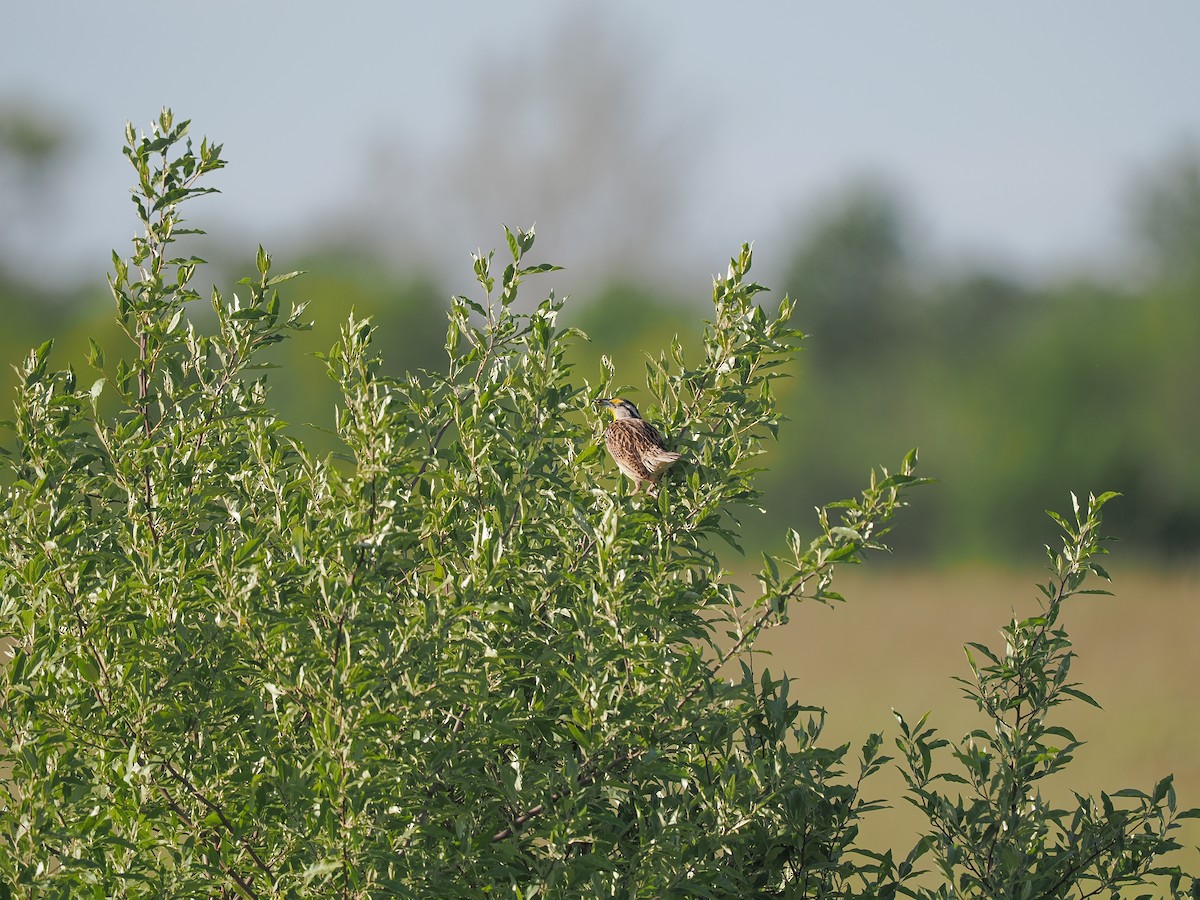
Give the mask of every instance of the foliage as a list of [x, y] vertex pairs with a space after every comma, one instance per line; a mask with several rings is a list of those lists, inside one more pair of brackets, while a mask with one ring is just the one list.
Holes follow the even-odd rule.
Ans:
[[[133, 202], [144, 227], [128, 262], [115, 256], [111, 287], [130, 352], [114, 361], [95, 343], [88, 359], [100, 377], [83, 385], [73, 369], [51, 370], [49, 342], [21, 365], [3, 553], [3, 620], [13, 659], [4, 669], [0, 737], [7, 772], [0, 829], [0, 880], [27, 896], [476, 896], [486, 888], [515, 895], [832, 895], [857, 884], [869, 892], [895, 879], [889, 860], [854, 854], [855, 819], [872, 805], [859, 796], [858, 781], [883, 763], [874, 736], [847, 777], [847, 748], [820, 748], [820, 724], [788, 696], [788, 681], [738, 665], [759, 635], [803, 596], [831, 597], [831, 570], [876, 548], [912, 476], [913, 459], [823, 520], [811, 545], [794, 535], [789, 577], [769, 559], [761, 598], [744, 605], [716, 561], [713, 540], [736, 541], [736, 510], [756, 501], [753, 462], [779, 423], [770, 384], [798, 344], [787, 299], [772, 316], [758, 305], [746, 247], [716, 283], [702, 361], [689, 367], [679, 346], [648, 365], [654, 412], [690, 457], [653, 500], [614, 488], [587, 403], [596, 392], [572, 382], [562, 356], [574, 333], [555, 324], [564, 303], [552, 294], [526, 314], [514, 310], [524, 280], [554, 267], [526, 263], [534, 234], [506, 231], [510, 261], [498, 272], [491, 253], [474, 259], [482, 296], [451, 303], [446, 371], [383, 376], [370, 323], [352, 317], [323, 361], [343, 397], [336, 424], [342, 456], [317, 459], [287, 433], [269, 409], [262, 351], [304, 325], [300, 306], [285, 313], [267, 253], [231, 300], [213, 291], [214, 330], [206, 334], [189, 312], [198, 257], [171, 255], [183, 228], [179, 205], [204, 191], [199, 178], [223, 165], [219, 146], [187, 140], [187, 125], [165, 112], [149, 137], [128, 134], [127, 153], [139, 177]], [[595, 388], [613, 394], [611, 365]]]
[[[219, 145], [190, 143], [187, 126], [165, 110], [149, 136], [127, 135], [142, 233], [109, 279], [127, 352], [92, 344], [87, 360], [99, 377], [81, 384], [73, 367], [53, 370], [49, 341], [23, 361], [7, 464], [12, 485], [0, 514], [0, 635], [11, 653], [0, 678], [0, 897], [562, 896], [869, 897], [913, 895], [914, 865], [932, 840], [902, 860], [858, 846], [859, 820], [881, 804], [863, 793], [863, 781], [889, 761], [876, 734], [857, 751], [821, 746], [823, 714], [793, 699], [789, 679], [752, 666], [757, 636], [785, 620], [794, 602], [835, 602], [834, 571], [880, 549], [915, 477], [915, 452], [893, 473], [879, 471], [857, 498], [819, 509], [814, 539], [789, 530], [787, 554], [764, 557], [758, 598], [746, 601], [718, 562], [718, 548], [740, 542], [739, 516], [760, 501], [756, 465], [781, 422], [774, 387], [804, 337], [791, 326], [792, 300], [767, 313], [744, 246], [715, 285], [698, 361], [678, 344], [647, 360], [648, 414], [686, 456], [652, 496], [630, 493], [604, 454], [591, 399], [625, 392], [606, 358], [595, 385], [575, 380], [566, 353], [580, 333], [558, 325], [563, 299], [525, 300], [526, 281], [555, 267], [528, 261], [534, 233], [506, 230], [507, 262], [481, 252], [473, 261], [479, 293], [450, 301], [446, 368], [386, 374], [372, 322], [352, 315], [320, 362], [338, 390], [337, 453], [320, 457], [289, 432], [268, 403], [269, 350], [306, 326], [302, 305], [285, 309], [267, 252], [230, 298], [213, 289], [211, 320], [195, 314], [197, 257], [177, 253], [181, 204], [209, 190], [200, 180], [223, 165]], [[1170, 845], [1142, 841], [1137, 864]], [[1045, 626], [1051, 657], [1061, 660], [1062, 640]], [[921, 728], [910, 746], [937, 750]], [[1147, 808], [1174, 802], [1168, 786]], [[914, 784], [933, 795], [927, 767]]]
[[[1200, 809], [1178, 811], [1171, 777], [1164, 778], [1148, 793], [1129, 788], [1099, 795], [1101, 800], [1077, 795], [1075, 809], [1057, 808], [1041, 794], [1041, 781], [1065, 768], [1081, 744], [1069, 730], [1048, 720], [1057, 706], [1074, 700], [1097, 706], [1097, 702], [1069, 679], [1074, 652], [1060, 618], [1064, 602], [1075, 595], [1109, 593], [1083, 587], [1088, 574], [1109, 579], [1096, 557], [1106, 552], [1100, 541], [1101, 509], [1115, 494], [1091, 495], [1082, 509], [1075, 495], [1073, 520], [1049, 513], [1064, 532], [1064, 547], [1057, 553], [1048, 547], [1053, 577], [1039, 588], [1044, 598], [1039, 615], [1013, 620], [1001, 630], [1006, 644], [1002, 654], [976, 642], [965, 648], [973, 679], [961, 679], [965, 694], [989, 720], [990, 727], [973, 730], [950, 753], [964, 774], [935, 770], [934, 753], [951, 746], [926, 725], [928, 714], [913, 726], [897, 713], [909, 800], [929, 819], [930, 831], [915, 853], [931, 852], [944, 881], [939, 889], [917, 891], [918, 897], [1053, 898], [1088, 897], [1146, 883], [1148, 876], [1165, 876], [1172, 897], [1194, 896], [1200, 881], [1183, 886], [1184, 874], [1176, 867], [1163, 867], [1158, 858], [1179, 846], [1171, 837], [1181, 819], [1200, 817]], [[948, 792], [958, 790], [961, 784], [968, 797]]]

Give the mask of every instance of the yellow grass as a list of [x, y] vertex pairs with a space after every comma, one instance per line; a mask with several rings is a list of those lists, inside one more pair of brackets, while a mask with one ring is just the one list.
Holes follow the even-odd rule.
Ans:
[[[788, 624], [767, 634], [758, 645], [774, 652], [770, 658], [756, 656], [756, 670], [765, 665], [795, 677], [792, 698], [827, 710], [826, 743], [859, 745], [870, 731], [883, 731], [890, 749], [898, 729], [889, 709], [895, 707], [911, 722], [932, 709], [930, 723], [952, 742], [985, 722], [950, 676], [970, 676], [961, 645], [972, 640], [1003, 650], [998, 629], [1013, 617], [1037, 614], [1036, 583], [1047, 573], [972, 569], [930, 574], [867, 569], [839, 576], [837, 587], [848, 603], [829, 608], [810, 603], [796, 608]], [[1162, 576], [1146, 571], [1126, 571], [1113, 564], [1113, 596], [1078, 596], [1067, 602], [1062, 621], [1074, 644], [1073, 679], [1103, 706], [1102, 711], [1078, 702], [1062, 708], [1052, 721], [1070, 728], [1078, 739], [1088, 742], [1044, 793], [1057, 802], [1069, 802], [1071, 790], [1094, 795], [1127, 787], [1150, 791], [1158, 779], [1173, 772], [1180, 808], [1200, 805], [1200, 684], [1195, 657], [1200, 644], [1200, 572]], [[908, 852], [923, 820], [902, 798], [904, 784], [892, 765], [868, 785], [868, 795], [892, 800], [892, 808], [869, 816], [862, 830], [863, 846]], [[1194, 872], [1200, 870], [1200, 820], [1188, 820], [1176, 835], [1185, 848], [1169, 860]]]

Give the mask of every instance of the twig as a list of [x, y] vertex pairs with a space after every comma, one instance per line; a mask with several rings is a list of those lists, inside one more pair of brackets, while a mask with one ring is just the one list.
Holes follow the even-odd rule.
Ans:
[[[260, 896], [254, 889], [251, 883], [231, 868], [223, 865], [222, 867], [227, 875], [234, 880], [243, 893], [254, 900]], [[164, 788], [160, 786], [159, 791], [168, 806], [187, 827], [194, 828], [194, 824], [187, 814]], [[214, 848], [218, 853], [220, 848]]]
[[199, 791], [185, 775], [174, 767], [170, 761], [163, 760], [163, 768], [174, 778], [198, 801], [217, 816], [230, 835], [238, 841], [258, 867], [270, 878], [274, 878], [271, 868], [265, 863], [254, 849], [243, 838], [236, 838], [237, 833], [232, 824], [228, 819], [223, 809]]

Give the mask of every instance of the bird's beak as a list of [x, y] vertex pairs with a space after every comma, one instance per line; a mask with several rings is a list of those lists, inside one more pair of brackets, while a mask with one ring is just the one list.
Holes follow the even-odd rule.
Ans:
[[594, 405], [599, 406], [611, 406], [611, 401], [606, 398], [598, 398], [594, 401]]

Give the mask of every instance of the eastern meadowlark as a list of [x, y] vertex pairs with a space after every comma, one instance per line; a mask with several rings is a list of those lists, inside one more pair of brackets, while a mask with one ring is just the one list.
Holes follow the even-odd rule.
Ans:
[[621, 471], [634, 482], [634, 492], [638, 490], [643, 482], [650, 484], [648, 490], [653, 493], [662, 474], [674, 463], [681, 458], [681, 454], [667, 450], [657, 429], [641, 417], [633, 402], [619, 398], [602, 398], [595, 401], [596, 405], [611, 410], [613, 420], [606, 429], [604, 436], [608, 450]]

